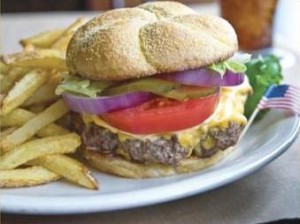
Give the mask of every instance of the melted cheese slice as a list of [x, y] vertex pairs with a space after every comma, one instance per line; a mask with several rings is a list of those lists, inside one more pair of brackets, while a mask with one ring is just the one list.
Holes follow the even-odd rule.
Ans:
[[[94, 123], [99, 126], [103, 127], [110, 130], [112, 132], [117, 134], [120, 141], [124, 141], [127, 139], [137, 139], [146, 140], [144, 139], [154, 140], [158, 138], [165, 138], [169, 139], [172, 135], [176, 135], [180, 144], [187, 150], [188, 155], [191, 154], [193, 149], [198, 145], [201, 138], [207, 134], [210, 128], [225, 128], [229, 126], [229, 122], [234, 122], [242, 126], [246, 124], [247, 120], [243, 113], [244, 113], [244, 105], [248, 95], [252, 90], [246, 77], [244, 83], [238, 86], [232, 87], [222, 87], [221, 91], [220, 100], [218, 105], [213, 115], [211, 116], [201, 124], [191, 128], [175, 132], [169, 133], [158, 134], [144, 135], [137, 135], [122, 131], [113, 127], [96, 115], [90, 115], [86, 114], [82, 116], [85, 123]], [[124, 152], [120, 152], [120, 154], [124, 154]], [[121, 149], [116, 151], [122, 151]]]

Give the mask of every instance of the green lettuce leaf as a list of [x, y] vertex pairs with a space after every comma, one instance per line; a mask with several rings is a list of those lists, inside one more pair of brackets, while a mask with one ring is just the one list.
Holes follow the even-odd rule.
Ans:
[[252, 55], [246, 54], [243, 55], [239, 56], [239, 58], [232, 58], [219, 63], [215, 63], [209, 66], [208, 68], [219, 73], [220, 75], [224, 75], [227, 69], [236, 73], [244, 73], [246, 70], [247, 69], [245, 63], [249, 61]]
[[[270, 55], [265, 57], [261, 57], [261, 56], [246, 63], [247, 70], [246, 74], [253, 89], [253, 94], [248, 97], [245, 107], [245, 115], [249, 118], [255, 109], [257, 105], [267, 89], [271, 84], [279, 84], [283, 78], [282, 75], [282, 69], [278, 58], [274, 55]], [[267, 111], [263, 111], [257, 115], [256, 120], [261, 119]]]
[[72, 92], [70, 93], [86, 96], [92, 97], [96, 97], [105, 89], [110, 85], [110, 82], [98, 81], [92, 81], [76, 76], [66, 76], [62, 82], [58, 85], [55, 91], [56, 95], [60, 95], [65, 92]]

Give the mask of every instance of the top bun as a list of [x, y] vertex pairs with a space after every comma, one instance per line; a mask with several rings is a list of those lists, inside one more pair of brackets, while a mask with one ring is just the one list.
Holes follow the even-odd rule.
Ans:
[[220, 17], [196, 14], [192, 9], [180, 3], [174, 2], [149, 2], [134, 8], [125, 8], [108, 11], [94, 18], [81, 27], [76, 31], [69, 44], [67, 51], [67, 64], [71, 72], [93, 80], [122, 80], [153, 75], [159, 73], [172, 72], [198, 68], [206, 66], [226, 59], [232, 56], [237, 50], [237, 37], [235, 31], [229, 23]]

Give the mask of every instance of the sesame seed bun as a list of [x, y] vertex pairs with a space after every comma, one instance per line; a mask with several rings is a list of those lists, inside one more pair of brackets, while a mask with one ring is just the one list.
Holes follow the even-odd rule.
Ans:
[[180, 71], [203, 67], [226, 59], [232, 56], [238, 50], [237, 39], [234, 29], [228, 22], [221, 18], [215, 16], [203, 15], [197, 14], [191, 9], [180, 3], [174, 2], [150, 2], [135, 8], [128, 8], [111, 10], [99, 15], [84, 25], [76, 31], [68, 46], [67, 53], [67, 64], [71, 72], [76, 73], [86, 78], [94, 80], [124, 80], [132, 78], [149, 76], [160, 73]]

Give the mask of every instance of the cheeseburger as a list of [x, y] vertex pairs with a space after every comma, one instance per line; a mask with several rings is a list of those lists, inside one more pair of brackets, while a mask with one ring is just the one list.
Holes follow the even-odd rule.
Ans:
[[240, 134], [247, 121], [243, 114], [245, 101], [251, 89], [246, 78], [244, 78], [245, 65], [232, 58], [238, 47], [236, 33], [228, 22], [218, 17], [198, 14], [181, 3], [173, 2], [149, 2], [134, 8], [115, 9], [101, 14], [88, 22], [77, 30], [68, 45], [66, 58], [70, 73], [58, 87], [57, 92], [62, 95], [70, 109], [75, 112], [72, 118], [73, 128], [82, 136], [82, 152], [92, 166], [102, 171], [117, 175], [133, 178], [140, 178], [164, 176], [196, 171], [216, 163], [229, 153], [238, 140]]

